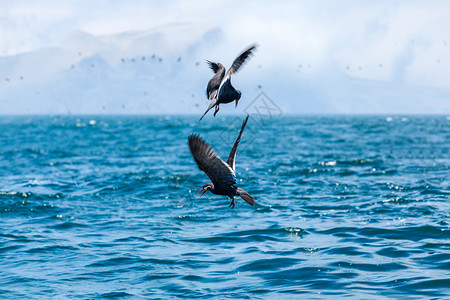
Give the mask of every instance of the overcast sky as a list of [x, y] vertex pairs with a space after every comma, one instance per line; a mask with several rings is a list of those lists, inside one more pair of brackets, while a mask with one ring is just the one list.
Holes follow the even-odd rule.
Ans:
[[[379, 92], [381, 100], [385, 93], [395, 98], [397, 108], [410, 103], [410, 97], [415, 97], [413, 109], [406, 109], [405, 113], [450, 113], [450, 1], [284, 1], [279, 3], [271, 1], [90, 1], [18, 1], [0, 1], [0, 57], [5, 58], [51, 46], [60, 46], [72, 32], [81, 31], [97, 36], [110, 35], [130, 31], [144, 31], [177, 23], [197, 24], [211, 28], [220, 28], [223, 32], [220, 49], [215, 49], [211, 56], [222, 57], [229, 64], [241, 49], [253, 42], [258, 42], [257, 62], [273, 72], [276, 79], [273, 84], [282, 85], [283, 76], [291, 77], [305, 69], [310, 69], [300, 84], [310, 92], [315, 90], [323, 98], [349, 99]], [[341, 106], [335, 103], [336, 113], [368, 113], [361, 107], [352, 108], [354, 102], [349, 101]], [[271, 85], [271, 77], [263, 80], [268, 93], [277, 94], [279, 90]], [[301, 89], [292, 87], [292, 93], [302, 93]], [[282, 103], [286, 109], [292, 108], [292, 103]], [[287, 86], [282, 87], [285, 93], [292, 81], [288, 80]], [[292, 102], [296, 97], [287, 97]]]

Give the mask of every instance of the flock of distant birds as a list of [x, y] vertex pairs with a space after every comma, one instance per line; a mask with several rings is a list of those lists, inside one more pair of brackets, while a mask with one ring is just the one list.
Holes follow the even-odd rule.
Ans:
[[[345, 69], [348, 71], [353, 70], [362, 71], [364, 66], [358, 65], [346, 64]], [[152, 54], [150, 57], [142, 56], [141, 59], [143, 61], [147, 60], [147, 58], [151, 58], [152, 60], [156, 60], [161, 63], [163, 62], [163, 58], [156, 55], [157, 54]], [[303, 68], [312, 68], [313, 66], [309, 63], [304, 65], [302, 64], [297, 65], [296, 72], [300, 72]], [[120, 59], [122, 63], [126, 63], [127, 61], [136, 62], [140, 59], [135, 57], [133, 58], [127, 58], [123, 57]], [[9, 76], [4, 77], [4, 81], [8, 83], [14, 81], [14, 78]], [[443, 40], [442, 43], [444, 47], [448, 46], [447, 40]], [[21, 81], [25, 80], [24, 75], [20, 75], [19, 78]], [[377, 67], [381, 68], [383, 67], [383, 63], [379, 62]], [[436, 58], [436, 63], [441, 63], [441, 58]], [[177, 59], [177, 62], [181, 62], [182, 59], [180, 55]], [[199, 66], [201, 62], [195, 62], [195, 66]], [[409, 41], [413, 45], [415, 41], [413, 39]], [[82, 52], [78, 52], [78, 56], [83, 56]], [[70, 68], [74, 69], [75, 65], [71, 64]], [[93, 64], [91, 64], [90, 68], [94, 68], [96, 66]], [[257, 67], [259, 68], [262, 66], [260, 65]]]
[[[241, 54], [234, 62], [224, 78], [229, 79], [224, 81], [224, 88], [222, 89], [224, 93], [221, 97], [221, 101], [214, 104], [210, 107], [216, 107], [214, 117], [219, 109], [219, 103], [228, 103], [227, 99], [231, 97], [236, 97], [236, 107], [240, 97], [240, 91], [235, 90], [231, 85], [230, 81], [231, 79], [231, 75], [235, 73], [245, 61], [249, 55], [251, 55], [253, 50], [256, 49], [256, 45], [253, 45]], [[225, 67], [220, 63], [214, 63], [207, 60], [207, 62], [210, 67], [215, 73], [215, 75], [208, 85], [208, 97], [211, 101], [214, 97], [210, 97], [211, 91], [213, 92], [218, 89], [225, 74]], [[154, 54], [150, 56], [146, 56], [129, 58], [123, 57], [120, 58], [121, 63], [126, 63], [128, 62], [135, 63], [140, 60], [145, 61], [149, 59], [162, 63], [163, 62], [163, 58]], [[6, 83], [11, 83], [14, 78], [7, 76], [4, 78]], [[20, 74], [19, 78], [22, 82], [25, 80], [24, 76]], [[97, 66], [93, 63], [88, 66], [93, 69]], [[75, 69], [75, 65], [71, 64], [69, 69]], [[181, 62], [182, 58], [180, 55], [176, 61]], [[80, 57], [84, 55], [81, 51], [77, 53]], [[200, 62], [195, 62], [195, 66], [199, 66]], [[101, 109], [105, 110], [107, 106], [103, 105]], [[263, 86], [258, 85], [259, 90]], [[194, 106], [199, 107], [198, 102]], [[38, 89], [35, 94], [39, 94]], [[149, 95], [146, 91], [144, 95]], [[193, 93], [191, 97], [195, 97]], [[124, 104], [121, 108], [125, 108]], [[261, 64], [257, 67], [260, 68]], [[233, 99], [228, 102], [234, 101]]]
[[[206, 183], [198, 193], [201, 197], [205, 192], [209, 191], [214, 194], [227, 196], [232, 200], [229, 206], [235, 208], [235, 202], [234, 197], [239, 196], [252, 206], [255, 204], [255, 198], [241, 188], [236, 186], [235, 161], [238, 146], [243, 132], [249, 118], [248, 114], [243, 123], [238, 136], [233, 146], [226, 162], [222, 160], [208, 144], [197, 134], [191, 134], [188, 138], [188, 144], [192, 155], [198, 167], [213, 181]], [[207, 60], [209, 67], [213, 70], [214, 74], [213, 78], [208, 83], [206, 89], [206, 93], [210, 103], [205, 113], [201, 116], [200, 121], [215, 106], [214, 118], [219, 110], [219, 105], [235, 101], [236, 108], [241, 97], [242, 93], [234, 88], [231, 83], [231, 76], [237, 72], [253, 54], [256, 49], [257, 45], [251, 45], [236, 58], [227, 72], [225, 68], [221, 63], [212, 62]]]

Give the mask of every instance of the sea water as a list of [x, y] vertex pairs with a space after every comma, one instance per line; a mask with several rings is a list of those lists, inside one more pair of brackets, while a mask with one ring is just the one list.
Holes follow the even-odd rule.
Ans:
[[254, 208], [238, 197], [234, 209], [229, 208], [230, 199], [208, 193], [200, 198], [196, 194], [209, 179], [196, 165], [189, 152], [187, 138], [190, 133], [199, 133], [225, 161], [245, 116], [222, 116], [208, 116], [200, 123], [197, 116], [43, 116], [0, 117], [0, 299], [125, 298], [248, 298], [360, 298], [369, 299], [402, 298], [444, 298], [450, 296], [450, 119], [446, 116], [286, 116], [270, 118], [251, 116], [243, 135], [236, 159], [237, 184], [257, 199]]

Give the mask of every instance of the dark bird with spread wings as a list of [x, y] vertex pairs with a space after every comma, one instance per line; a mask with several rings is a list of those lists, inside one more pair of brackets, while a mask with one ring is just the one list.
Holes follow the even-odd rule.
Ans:
[[200, 119], [201, 120], [206, 114], [210, 110], [215, 107], [214, 117], [219, 110], [219, 105], [222, 103], [229, 103], [236, 100], [235, 106], [236, 108], [241, 97], [241, 92], [234, 88], [231, 83], [231, 76], [237, 72], [245, 63], [248, 58], [253, 55], [254, 50], [256, 50], [257, 45], [252, 45], [238, 56], [234, 61], [229, 70], [225, 74], [225, 67], [220, 63], [216, 63], [206, 60], [209, 66], [215, 74], [208, 84], [206, 89], [207, 97], [211, 101], [206, 111]]
[[193, 134], [188, 137], [188, 142], [191, 153], [200, 170], [206, 173], [212, 182], [206, 183], [198, 193], [204, 192], [200, 195], [202, 196], [206, 191], [210, 191], [214, 194], [228, 196], [231, 200], [230, 207], [235, 208], [234, 196], [239, 196], [251, 205], [253, 206], [255, 198], [254, 198], [241, 188], [236, 186], [235, 167], [235, 161], [237, 149], [240, 139], [249, 117], [247, 116], [242, 126], [239, 134], [226, 162], [224, 162], [206, 142], [197, 135]]

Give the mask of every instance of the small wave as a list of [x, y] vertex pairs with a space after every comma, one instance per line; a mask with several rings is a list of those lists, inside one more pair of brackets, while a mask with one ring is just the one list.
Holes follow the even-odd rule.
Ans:
[[397, 229], [373, 228], [364, 228], [356, 230], [359, 235], [369, 237], [377, 237], [389, 240], [404, 240], [419, 241], [427, 239], [431, 239], [435, 238], [438, 239], [442, 238], [444, 229], [438, 228], [434, 226], [428, 225], [422, 225], [424, 226], [401, 227]]
[[14, 191], [8, 192], [0, 191], [0, 199], [24, 199], [32, 201], [33, 200], [45, 200], [60, 199], [65, 197], [63, 193], [58, 192], [53, 194], [45, 194], [29, 192], [18, 192]]
[[65, 230], [77, 228], [88, 228], [89, 226], [85, 224], [74, 222], [65, 222], [60, 224], [49, 226], [49, 227], [54, 229]]
[[[396, 290], [402, 291], [411, 295], [414, 294], [419, 294], [425, 295], [429, 297], [447, 297], [449, 289], [450, 283], [450, 279], [428, 279], [422, 278], [416, 282], [403, 284], [396, 287]], [[409, 278], [404, 281], [412, 281]]]
[[385, 247], [375, 252], [379, 255], [392, 258], [399, 258], [408, 257], [414, 254], [418, 253], [422, 253], [424, 251], [418, 250], [411, 250], [405, 251], [407, 250], [401, 250], [394, 247]]
[[127, 293], [128, 292], [107, 292], [109, 293], [105, 293], [98, 295], [102, 298], [114, 298], [112, 299], [122, 298], [131, 297], [135, 296], [135, 295]]
[[75, 251], [79, 249], [77, 248], [72, 246], [66, 245], [56, 245], [52, 246], [49, 246], [33, 248], [27, 250], [24, 252], [32, 254], [37, 253], [56, 253], [62, 251]]
[[344, 261], [338, 261], [340, 262], [335, 262], [331, 264], [332, 266], [340, 268], [352, 269], [360, 271], [369, 272], [390, 272], [394, 271], [407, 269], [407, 267], [401, 264], [397, 263], [387, 263], [381, 264], [373, 263], [375, 264], [361, 263], [355, 263]]
[[170, 279], [178, 277], [180, 277], [180, 274], [172, 272], [172, 273], [161, 272], [157, 274], [150, 274], [143, 277], [142, 280], [144, 282], [155, 280]]
[[237, 270], [240, 272], [247, 272], [272, 271], [286, 268], [291, 267], [296, 265], [302, 261], [301, 259], [289, 258], [284, 258], [262, 259], [256, 260], [238, 267]]

